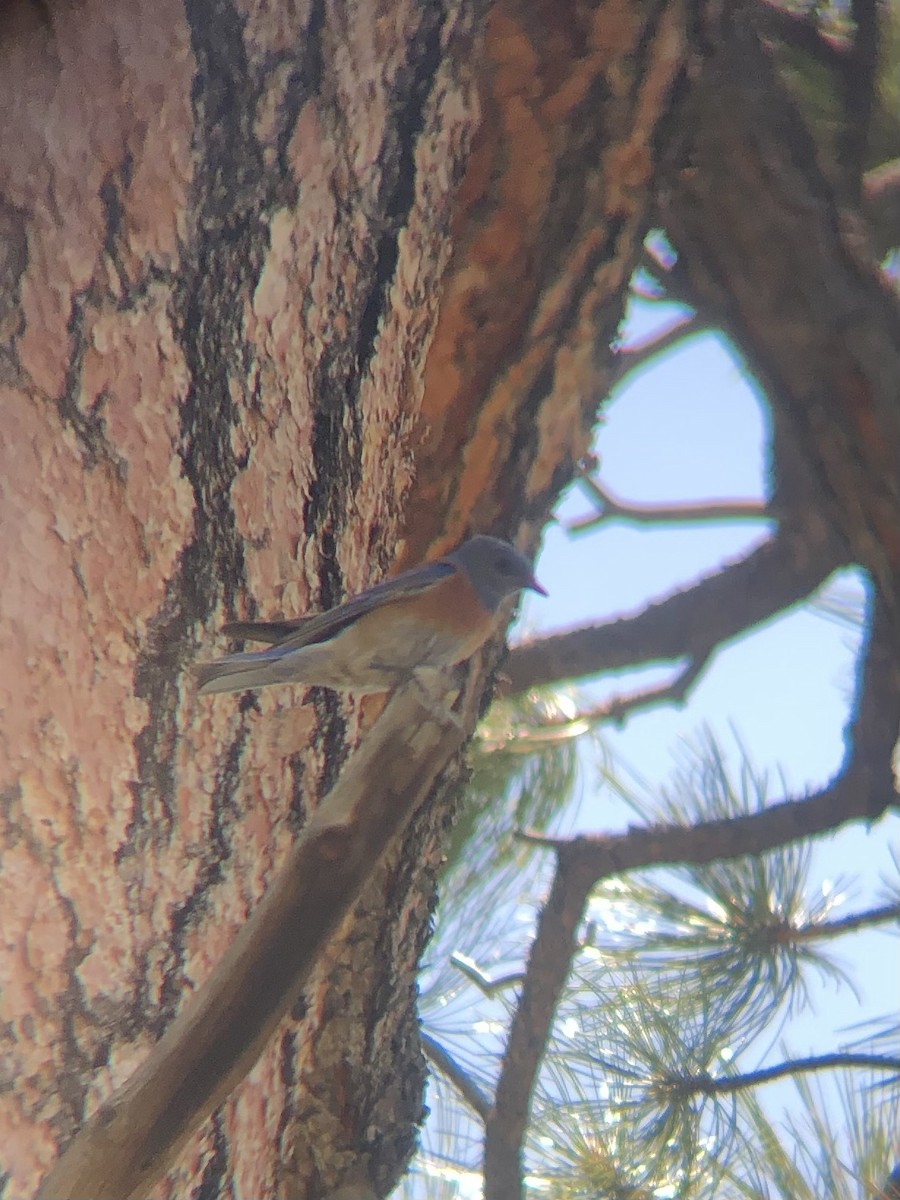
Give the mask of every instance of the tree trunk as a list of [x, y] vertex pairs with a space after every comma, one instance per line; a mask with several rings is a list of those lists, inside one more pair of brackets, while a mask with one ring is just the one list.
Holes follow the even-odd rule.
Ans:
[[[133, 1072], [211, 974], [361, 739], [373, 713], [350, 698], [278, 688], [251, 699], [198, 699], [189, 669], [226, 617], [325, 608], [391, 570], [437, 553], [474, 531], [498, 532], [528, 549], [584, 451], [655, 192], [698, 299], [737, 336], [771, 391], [777, 437], [790, 440], [775, 501], [792, 517], [836, 526], [847, 555], [869, 567], [886, 614], [884, 637], [894, 644], [900, 611], [897, 311], [853, 225], [840, 210], [737, 5], [605, 2], [354, 0], [264, 7], [219, 0], [120, 5], [14, 0], [0, 16], [0, 637], [0, 867], [4, 892], [0, 915], [0, 1170], [7, 1198], [29, 1196], [59, 1150]], [[444, 834], [459, 802], [464, 768], [459, 761], [441, 779], [360, 900], [251, 1073], [190, 1142], [157, 1195], [320, 1197], [345, 1184], [385, 1195], [409, 1158], [423, 1102], [414, 974], [427, 934]], [[496, 646], [473, 663], [468, 685], [486, 703]]]
[[[422, 3], [392, 0], [239, 7], [223, 0], [80, 6], [18, 2], [0, 24], [0, 331], [2, 530], [0, 728], [2, 864], [0, 1156], [9, 1198], [29, 1196], [61, 1147], [139, 1064], [222, 956], [366, 727], [361, 705], [326, 692], [273, 689], [252, 700], [197, 698], [189, 670], [226, 617], [325, 608], [397, 566], [436, 553], [474, 530], [497, 532], [529, 547], [587, 443], [632, 265], [647, 222], [657, 134], [683, 54], [682, 3], [642, 12], [630, 4]], [[443, 837], [461, 793], [462, 766], [444, 779], [368, 890], [249, 1077], [189, 1144], [157, 1195], [321, 1197], [343, 1183], [388, 1192], [412, 1150], [424, 1079], [415, 1012], [415, 970], [427, 933]], [[474, 685], [486, 694], [493, 651], [477, 658]]]

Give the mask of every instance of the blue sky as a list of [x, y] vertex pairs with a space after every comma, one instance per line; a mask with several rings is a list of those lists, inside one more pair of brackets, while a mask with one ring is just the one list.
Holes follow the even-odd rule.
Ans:
[[[669, 777], [684, 746], [705, 724], [737, 754], [735, 733], [756, 767], [784, 776], [792, 791], [818, 788], [838, 769], [843, 753], [842, 733], [849, 711], [859, 633], [800, 607], [720, 652], [681, 709], [665, 706], [631, 716], [622, 730], [606, 730], [605, 741], [612, 753], [654, 785]], [[711, 334], [692, 338], [628, 382], [605, 409], [595, 443], [601, 480], [620, 498], [645, 503], [765, 497], [767, 491], [766, 410], [722, 338]], [[765, 522], [642, 528], [614, 521], [595, 532], [573, 536], [564, 530], [565, 523], [590, 512], [589, 500], [576, 485], [558, 508], [559, 523], [547, 530], [536, 573], [551, 593], [547, 601], [528, 593], [520, 618], [520, 631], [538, 633], [630, 613], [742, 553], [767, 535]], [[812, 979], [814, 1011], [789, 1024], [784, 1037], [795, 1053], [825, 1053], [853, 1036], [839, 1031], [865, 1017], [888, 1013], [896, 1003], [897, 945], [883, 931], [846, 936], [832, 947], [856, 981], [861, 995]], [[846, 880], [849, 897], [841, 912], [856, 911], [878, 901], [881, 874], [892, 874], [890, 846], [896, 846], [900, 820], [892, 816], [870, 830], [858, 824], [816, 842], [812, 873], [818, 884]], [[601, 830], [621, 825], [627, 816], [598, 809], [588, 792], [578, 815], [580, 828]], [[644, 685], [661, 674], [646, 673], [595, 682], [587, 689], [593, 698], [627, 692], [638, 678]], [[862, 579], [846, 572], [839, 585], [849, 596], [864, 596]]]
[[[724, 649], [708, 667], [683, 708], [664, 706], [631, 715], [624, 727], [603, 730], [604, 746], [623, 767], [637, 772], [651, 787], [665, 782], [702, 728], [709, 727], [737, 763], [738, 739], [756, 767], [786, 781], [793, 794], [820, 787], [838, 768], [843, 754], [842, 732], [849, 712], [860, 631], [800, 607]], [[767, 494], [767, 411], [722, 338], [709, 334], [692, 338], [626, 383], [605, 408], [594, 446], [601, 461], [598, 477], [619, 498], [641, 503], [760, 498]], [[631, 613], [740, 555], [767, 536], [770, 526], [764, 521], [646, 528], [613, 521], [592, 532], [573, 536], [564, 526], [590, 512], [590, 501], [576, 484], [559, 505], [556, 521], [546, 531], [536, 570], [550, 597], [526, 593], [511, 640]], [[751, 1051], [766, 1058], [741, 1057], [740, 1067], [747, 1070], [785, 1055], [823, 1054], [854, 1038], [849, 1026], [890, 1011], [896, 1002], [897, 946], [882, 931], [847, 936], [829, 948], [856, 982], [859, 992], [810, 976], [811, 1010], [792, 1020], [778, 1034], [780, 1041]], [[836, 914], [860, 910], [879, 900], [880, 875], [891, 873], [890, 845], [897, 843], [900, 819], [893, 817], [870, 830], [856, 825], [815, 843], [811, 876], [817, 889], [848, 880], [848, 901]], [[591, 748], [584, 745], [585, 779], [576, 809], [564, 822], [566, 830], [611, 831], [635, 820], [633, 813], [595, 783]], [[462, 1040], [449, 1042], [451, 1053], [468, 1043], [471, 1054], [503, 1052], [504, 1027], [472, 1029], [473, 1014], [452, 1004], [446, 1023]], [[663, 678], [671, 667], [579, 683], [579, 693], [591, 702]], [[474, 1170], [461, 1173], [446, 1194], [479, 1196], [480, 1127], [461, 1109], [459, 1118]], [[771, 1118], [798, 1107], [793, 1085], [782, 1082], [767, 1086], [760, 1096]], [[863, 580], [845, 572], [842, 591], [863, 600]], [[439, 1105], [432, 1122], [436, 1142], [426, 1133], [425, 1146], [440, 1146], [444, 1112]], [[429, 1195], [435, 1178], [422, 1190], [422, 1177], [406, 1181], [404, 1195]], [[632, 317], [631, 332], [646, 335], [649, 323], [647, 310]], [[534, 910], [527, 904], [512, 922], [533, 922]], [[842, 1117], [833, 1093], [827, 1090], [838, 1126]], [[482, 999], [475, 1006], [481, 1015], [492, 1006]]]

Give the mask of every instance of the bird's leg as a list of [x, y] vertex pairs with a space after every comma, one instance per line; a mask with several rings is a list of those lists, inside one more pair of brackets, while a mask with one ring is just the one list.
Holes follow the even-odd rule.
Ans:
[[435, 693], [435, 683], [446, 682], [446, 672], [427, 668], [420, 668], [411, 670], [406, 678], [417, 688], [423, 699], [423, 705], [440, 723], [449, 723], [462, 733], [467, 733], [459, 717], [446, 702], [446, 698], [451, 689], [444, 685], [440, 700]]

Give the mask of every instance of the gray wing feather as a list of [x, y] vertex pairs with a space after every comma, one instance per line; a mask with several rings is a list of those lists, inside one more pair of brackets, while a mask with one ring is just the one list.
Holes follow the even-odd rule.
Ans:
[[455, 573], [457, 569], [452, 563], [440, 560], [406, 572], [396, 578], [382, 582], [362, 592], [345, 603], [323, 613], [290, 621], [250, 622], [233, 622], [225, 626], [224, 632], [231, 636], [272, 643], [281, 653], [326, 640], [368, 613], [401, 596], [411, 596], [425, 591], [441, 580]]

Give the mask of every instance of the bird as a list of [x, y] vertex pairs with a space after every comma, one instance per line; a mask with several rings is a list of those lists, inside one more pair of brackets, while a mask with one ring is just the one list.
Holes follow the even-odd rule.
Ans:
[[273, 621], [238, 621], [227, 624], [222, 632], [233, 638], [272, 643], [266, 650], [236, 653], [197, 666], [199, 694], [234, 693], [281, 683], [296, 683], [364, 694], [392, 691], [397, 685], [426, 671], [439, 672], [470, 657], [494, 631], [500, 604], [507, 597], [527, 588], [546, 596], [527, 559], [509, 543], [489, 535], [475, 535], [442, 558], [405, 571], [318, 615]]

